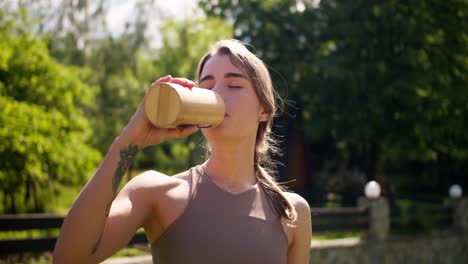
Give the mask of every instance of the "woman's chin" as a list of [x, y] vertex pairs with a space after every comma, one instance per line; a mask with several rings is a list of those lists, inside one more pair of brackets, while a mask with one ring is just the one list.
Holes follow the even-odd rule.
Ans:
[[207, 140], [228, 140], [233, 137], [237, 137], [238, 135], [238, 130], [230, 126], [230, 124], [224, 121], [218, 125], [213, 127], [203, 128], [201, 130], [203, 134]]
[[202, 128], [201, 130], [204, 136], [209, 139], [212, 136], [219, 135], [223, 129], [224, 127], [223, 122], [219, 124], [220, 125], [210, 127]]
[[206, 127], [201, 129], [204, 134], [206, 133], [204, 132], [209, 133], [211, 132], [209, 131], [214, 131], [222, 129], [225, 127], [226, 127], [226, 116], [218, 125], [214, 126]]

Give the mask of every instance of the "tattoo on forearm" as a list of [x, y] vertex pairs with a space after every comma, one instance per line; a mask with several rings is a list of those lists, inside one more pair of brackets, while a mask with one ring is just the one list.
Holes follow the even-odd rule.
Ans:
[[130, 146], [122, 148], [120, 151], [120, 160], [112, 181], [112, 189], [114, 197], [123, 177], [125, 173], [132, 163], [135, 158], [135, 157], [139, 150], [138, 146], [134, 145], [130, 145]]
[[[135, 157], [139, 150], [138, 146], [134, 145], [130, 145], [130, 146], [122, 148], [120, 151], [120, 159], [115, 173], [112, 180], [112, 191], [113, 197], [111, 201], [107, 205], [105, 211], [105, 216], [108, 217], [112, 203], [112, 202], [116, 195], [119, 186], [121, 182], [123, 177], [135, 158]], [[91, 249], [91, 254], [94, 254], [97, 250], [102, 239], [102, 231], [97, 241], [93, 245]]]

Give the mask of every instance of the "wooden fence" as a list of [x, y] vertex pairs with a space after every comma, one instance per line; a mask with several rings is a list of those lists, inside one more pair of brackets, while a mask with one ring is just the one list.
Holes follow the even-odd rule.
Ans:
[[[0, 239], [0, 255], [18, 254], [28, 252], [34, 252], [53, 251], [59, 230], [64, 220], [64, 216], [48, 214], [21, 214], [17, 215], [0, 215], [0, 232], [19, 231], [26, 232], [26, 238]], [[313, 230], [314, 234], [332, 231], [357, 232], [369, 230], [370, 225], [370, 216], [369, 209], [365, 207], [353, 207], [351, 208], [311, 208]], [[452, 224], [452, 212], [450, 208], [438, 208], [433, 211], [434, 215], [437, 216], [441, 223], [448, 226]], [[143, 233], [138, 233], [130, 240], [129, 245], [149, 243]], [[401, 215], [397, 214], [392, 214], [391, 220], [392, 226], [401, 224]], [[34, 236], [28, 236], [28, 234], [34, 234]]]
[[319, 233], [331, 231], [360, 231], [367, 230], [369, 223], [369, 213], [367, 208], [353, 207], [347, 208], [311, 208], [312, 217], [313, 233]]
[[[31, 252], [53, 251], [57, 238], [57, 234], [64, 220], [64, 216], [49, 214], [18, 214], [16, 215], [0, 215], [0, 232], [11, 231], [27, 231], [33, 233], [33, 230], [39, 233], [39, 237], [32, 237], [13, 239], [0, 239], [0, 255], [4, 255]], [[146, 235], [142, 233], [138, 233], [130, 240], [129, 245], [147, 243]]]

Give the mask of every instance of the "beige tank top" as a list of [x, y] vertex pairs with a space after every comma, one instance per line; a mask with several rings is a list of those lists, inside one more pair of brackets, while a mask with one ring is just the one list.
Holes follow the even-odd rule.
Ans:
[[189, 202], [181, 216], [175, 220], [151, 246], [153, 263], [162, 264], [209, 264], [213, 263], [220, 264], [259, 264], [263, 263], [274, 264], [285, 264], [287, 260], [287, 239], [282, 226], [280, 218], [275, 212], [270, 204], [260, 183], [241, 193], [237, 194], [228, 193], [219, 187], [205, 174], [199, 165], [190, 170], [192, 181]]

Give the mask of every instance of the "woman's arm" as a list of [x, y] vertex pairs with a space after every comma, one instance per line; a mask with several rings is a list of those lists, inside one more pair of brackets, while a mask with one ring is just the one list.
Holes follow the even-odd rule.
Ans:
[[[88, 183], [79, 195], [64, 221], [54, 252], [54, 262], [59, 263], [96, 263], [103, 257], [101, 244], [105, 226], [108, 219], [109, 213], [121, 179], [132, 160], [138, 150], [137, 146], [123, 142], [117, 138], [113, 143], [95, 175]], [[132, 226], [141, 220], [147, 212], [143, 211], [145, 206], [141, 205], [140, 212], [133, 212], [134, 217]], [[114, 206], [119, 207], [120, 210], [125, 210], [123, 204], [117, 201]], [[120, 245], [120, 241], [114, 241]]]
[[294, 207], [296, 211], [297, 215], [297, 219], [292, 223], [293, 227], [293, 232], [291, 245], [289, 246], [288, 253], [288, 257], [287, 264], [308, 264], [310, 260], [310, 249], [312, 233], [311, 218], [311, 213], [310, 208], [306, 200], [300, 196], [292, 193], [288, 193], [289, 200]]
[[[105, 157], [93, 178], [88, 182], [77, 198], [64, 221], [54, 252], [54, 263], [97, 263], [108, 257], [127, 244], [138, 228], [142, 226], [151, 211], [151, 204], [148, 200], [142, 180], [144, 176], [135, 178], [124, 187], [117, 197], [117, 190], [122, 178], [139, 150], [147, 146], [157, 144], [167, 139], [185, 137], [195, 132], [197, 128], [191, 127], [180, 129], [160, 129], [151, 125], [144, 113], [144, 107], [142, 103], [118, 138], [111, 145]], [[174, 82], [192, 88], [194, 83], [185, 79], [173, 79], [170, 75], [160, 79], [153, 84], [160, 82]]]

